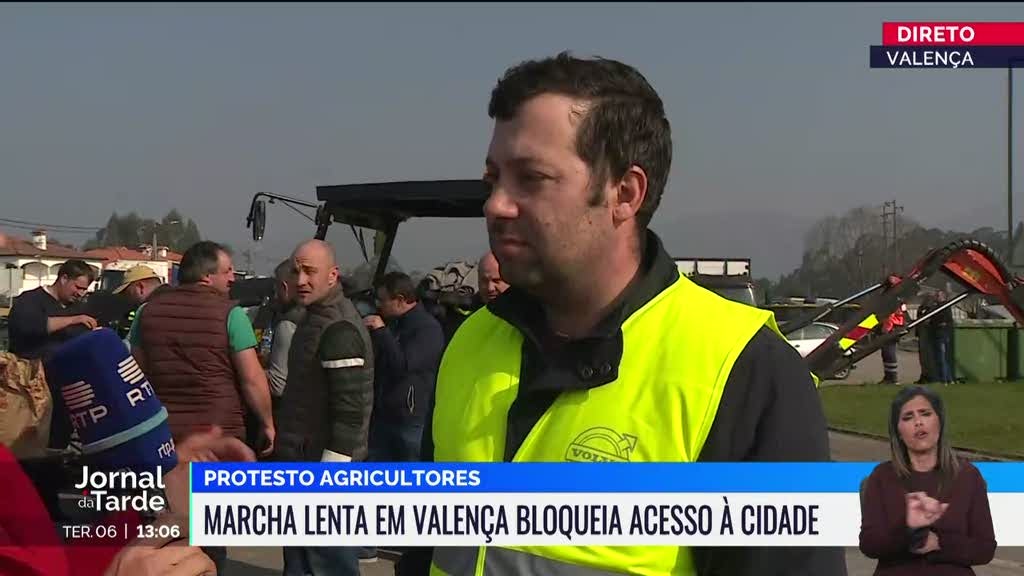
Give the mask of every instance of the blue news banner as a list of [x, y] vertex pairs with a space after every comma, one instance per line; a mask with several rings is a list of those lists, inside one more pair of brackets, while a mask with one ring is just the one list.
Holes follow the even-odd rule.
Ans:
[[[860, 526], [860, 487], [877, 463], [464, 463], [430, 464], [340, 463], [192, 463], [191, 472], [190, 540], [194, 546], [293, 546], [372, 545], [385, 546], [662, 545], [709, 546], [857, 546]], [[999, 546], [1024, 546], [1024, 533], [1012, 511], [1024, 510], [1024, 464], [977, 463], [986, 481]]]

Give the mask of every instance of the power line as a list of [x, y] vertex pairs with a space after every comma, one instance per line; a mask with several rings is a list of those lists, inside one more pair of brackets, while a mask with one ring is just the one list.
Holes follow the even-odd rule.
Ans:
[[[56, 235], [77, 235], [94, 236], [96, 231], [86, 230], [52, 230], [48, 231]], [[9, 224], [4, 222], [0, 222], [0, 228], [4, 228], [21, 231], [32, 232], [38, 230], [38, 227], [27, 227], [27, 225], [17, 224]]]
[[28, 227], [43, 228], [56, 230], [60, 229], [65, 230], [75, 230], [90, 231], [94, 232], [103, 228], [101, 227], [93, 227], [72, 225], [50, 224], [28, 221], [5, 218], [0, 218], [0, 222], [13, 226]]

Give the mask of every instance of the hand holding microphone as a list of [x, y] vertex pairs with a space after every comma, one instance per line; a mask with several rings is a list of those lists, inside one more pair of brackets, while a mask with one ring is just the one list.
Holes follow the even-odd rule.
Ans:
[[91, 330], [97, 328], [98, 324], [97, 320], [90, 316], [83, 314], [74, 317], [77, 324], [81, 324], [85, 326]]
[[102, 328], [78, 336], [59, 347], [45, 364], [47, 378], [63, 405], [65, 414], [55, 414], [55, 418], [65, 417], [70, 419], [83, 444], [82, 450], [85, 463], [98, 469], [111, 470], [128, 469], [138, 472], [154, 472], [158, 468], [169, 470], [177, 464], [177, 455], [167, 422], [167, 413], [141, 369], [113, 330]]
[[[155, 537], [135, 540], [118, 554], [104, 576], [135, 576], [139, 575], [168, 576], [197, 576], [217, 573], [215, 565], [199, 547], [187, 546], [187, 538], [176, 539]], [[253, 451], [241, 441], [231, 436], [224, 436], [220, 427], [193, 434], [183, 439], [177, 446], [179, 463], [165, 478], [170, 517], [157, 522], [175, 523], [179, 526], [188, 528], [189, 462], [206, 462], [229, 461], [252, 462], [256, 460]]]
[[[189, 484], [188, 461], [256, 461], [252, 450], [236, 438], [224, 436], [219, 427], [183, 438], [176, 448], [167, 423], [167, 413], [141, 369], [113, 330], [99, 328], [70, 340], [59, 348], [46, 363], [46, 374], [67, 411], [57, 417], [69, 417], [83, 442], [83, 458], [88, 466], [107, 471], [128, 469], [140, 474], [166, 470], [163, 476], [167, 510], [157, 517], [156, 523], [175, 525], [180, 528], [179, 536], [186, 536], [188, 527]], [[105, 572], [105, 576], [132, 576], [150, 574], [168, 576], [198, 576], [215, 573], [216, 567], [200, 548], [188, 546], [185, 538], [138, 539], [123, 548]]]
[[169, 511], [174, 515], [185, 518], [184, 526], [188, 525], [187, 521], [189, 501], [189, 462], [217, 462], [221, 461], [240, 462], [256, 462], [256, 457], [253, 451], [242, 441], [232, 436], [224, 436], [221, 427], [213, 427], [209, 430], [192, 434], [180, 441], [177, 446], [179, 464], [165, 476], [166, 490]]

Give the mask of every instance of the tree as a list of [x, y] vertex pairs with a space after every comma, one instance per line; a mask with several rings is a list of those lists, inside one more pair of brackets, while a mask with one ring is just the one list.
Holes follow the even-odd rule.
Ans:
[[944, 246], [958, 239], [971, 238], [987, 244], [1001, 259], [1006, 257], [1006, 234], [990, 228], [981, 228], [968, 233], [923, 227], [910, 218], [898, 217], [895, 227], [898, 237], [892, 238], [892, 227], [885, 231], [878, 208], [868, 206], [853, 209], [841, 217], [829, 216], [817, 222], [805, 236], [805, 248], [801, 266], [789, 274], [782, 277], [772, 288], [775, 296], [830, 297], [844, 297], [881, 280], [888, 272], [905, 273], [930, 251]]
[[159, 221], [153, 219], [141, 218], [135, 211], [122, 216], [114, 212], [103, 229], [99, 230], [93, 239], [89, 240], [82, 248], [87, 249], [109, 246], [121, 246], [136, 248], [143, 245], [148, 246], [152, 244], [155, 231], [158, 246], [167, 246], [171, 251], [184, 252], [189, 247], [202, 239], [198, 227], [192, 219], [187, 220], [176, 210], [172, 210]]
[[[898, 268], [900, 264], [890, 263], [891, 258], [902, 254], [895, 243], [887, 237], [878, 209], [870, 206], [862, 206], [851, 210], [841, 216], [830, 215], [818, 221], [806, 234], [804, 252], [801, 266], [791, 274], [782, 278], [774, 290], [781, 296], [793, 295], [807, 297], [844, 295], [853, 287], [863, 285], [867, 278], [874, 278], [893, 265]], [[903, 234], [918, 229], [919, 225], [908, 218], [900, 218], [895, 228]]]

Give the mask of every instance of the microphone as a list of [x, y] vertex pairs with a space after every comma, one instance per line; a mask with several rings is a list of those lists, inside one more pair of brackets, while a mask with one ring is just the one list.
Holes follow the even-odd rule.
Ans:
[[158, 468], [169, 470], [177, 465], [177, 456], [167, 420], [167, 412], [140, 368], [122, 341], [112, 329], [101, 328], [74, 338], [61, 345], [45, 363], [45, 372], [53, 391], [61, 394], [66, 413], [82, 442], [83, 460], [95, 469], [116, 470], [127, 469], [137, 472], [152, 472]]

